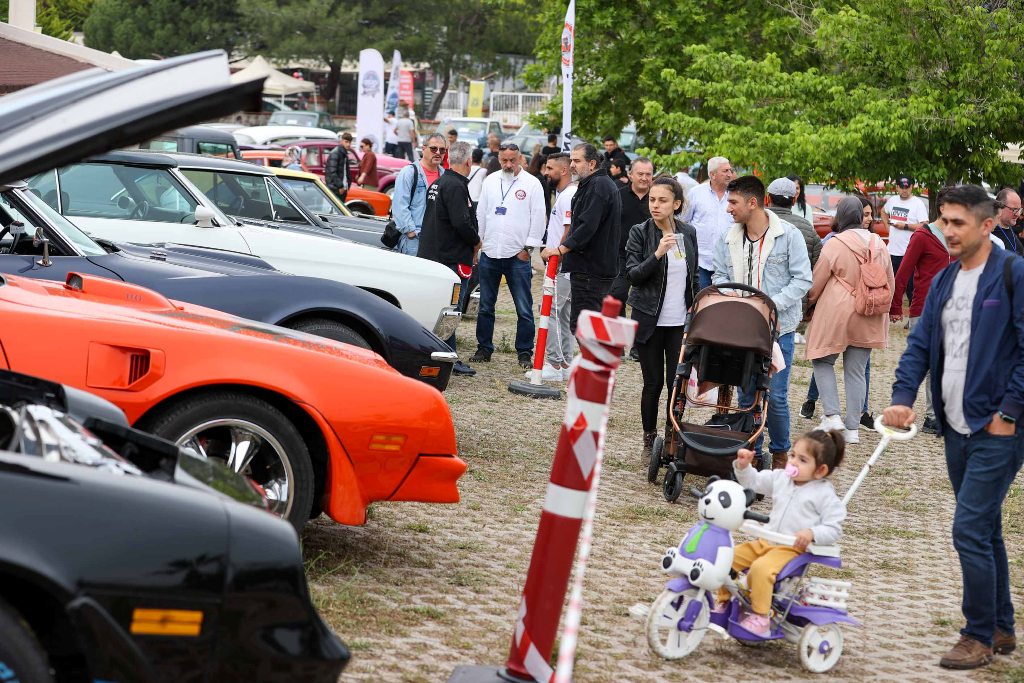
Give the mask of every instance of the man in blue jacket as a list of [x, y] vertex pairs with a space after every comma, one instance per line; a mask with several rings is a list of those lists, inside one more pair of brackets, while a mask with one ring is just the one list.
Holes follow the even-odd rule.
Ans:
[[1014, 621], [1009, 584], [1007, 556], [1001, 529], [1002, 503], [1024, 459], [1018, 421], [1024, 411], [1024, 261], [1003, 250], [993, 248], [989, 237], [995, 223], [994, 202], [980, 186], [966, 185], [952, 188], [939, 199], [939, 223], [954, 261], [933, 279], [921, 317], [911, 333], [897, 369], [891, 406], [884, 411], [885, 424], [908, 427], [916, 419], [912, 406], [925, 373], [929, 372], [938, 431], [943, 435], [947, 468], [956, 500], [952, 537], [961, 562], [963, 581], [962, 609], [966, 622], [959, 641], [939, 662], [945, 668], [972, 669], [990, 663], [993, 653], [1007, 654], [1015, 648]]

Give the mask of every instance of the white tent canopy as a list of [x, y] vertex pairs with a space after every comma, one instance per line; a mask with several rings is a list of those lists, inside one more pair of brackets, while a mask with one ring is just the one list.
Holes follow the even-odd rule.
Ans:
[[265, 78], [263, 93], [268, 95], [277, 96], [293, 95], [302, 92], [315, 92], [316, 85], [308, 81], [294, 78], [285, 74], [274, 68], [261, 56], [256, 56], [247, 67], [231, 75], [231, 82], [240, 83], [260, 78]]

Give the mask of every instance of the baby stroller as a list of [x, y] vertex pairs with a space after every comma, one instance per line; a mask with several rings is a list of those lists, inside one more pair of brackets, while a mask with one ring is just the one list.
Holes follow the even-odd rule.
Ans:
[[[683, 478], [688, 473], [706, 477], [733, 478], [732, 463], [739, 448], [751, 448], [763, 431], [768, 399], [773, 344], [778, 340], [778, 317], [774, 302], [762, 291], [738, 282], [706, 287], [697, 294], [685, 324], [683, 343], [669, 403], [666, 436], [655, 438], [648, 466], [648, 481], [656, 484], [661, 467], [666, 467], [662, 492], [667, 501], [674, 502], [683, 490]], [[715, 408], [716, 412], [706, 424], [683, 421], [687, 404]], [[705, 391], [717, 385], [717, 399], [711, 402], [688, 394], [687, 383], [695, 368], [699, 389]], [[733, 387], [754, 393], [753, 403], [745, 408], [731, 406]], [[769, 455], [757, 467], [770, 466]]]

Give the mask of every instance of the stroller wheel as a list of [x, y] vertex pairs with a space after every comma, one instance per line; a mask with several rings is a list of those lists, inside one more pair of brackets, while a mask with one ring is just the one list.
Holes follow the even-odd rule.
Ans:
[[663, 494], [667, 502], [675, 502], [682, 491], [684, 473], [673, 468], [669, 468], [665, 476], [663, 483]]
[[649, 483], [654, 484], [657, 482], [658, 475], [662, 463], [661, 462], [664, 450], [664, 437], [658, 436], [654, 440], [648, 465], [648, 470], [647, 474]]

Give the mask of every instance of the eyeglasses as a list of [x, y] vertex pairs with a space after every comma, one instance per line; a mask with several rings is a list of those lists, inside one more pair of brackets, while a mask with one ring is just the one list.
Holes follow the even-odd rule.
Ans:
[[1015, 215], [1019, 215], [1024, 211], [1024, 207], [1018, 207], [1014, 208], [1010, 207], [1004, 207], [1008, 210], [1013, 214]]
[[509, 143], [511, 144], [503, 144], [499, 145], [499, 151], [504, 151], [508, 150], [517, 152], [521, 150], [516, 144]]
[[443, 146], [427, 146], [427, 149], [431, 151], [432, 153], [437, 154], [443, 153], [447, 148]]

